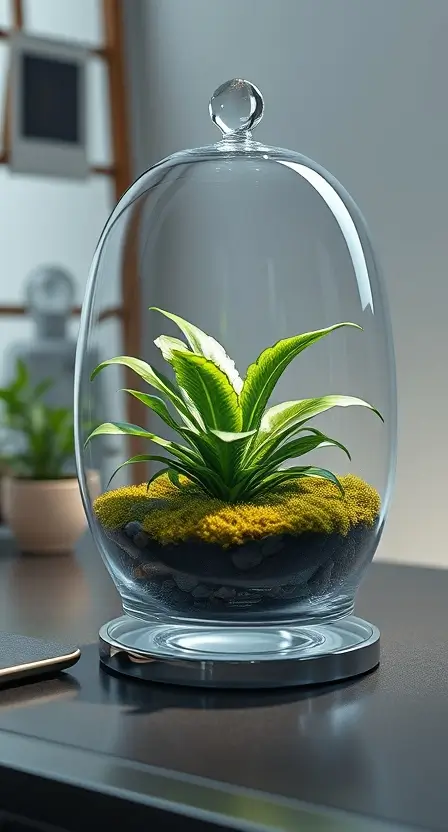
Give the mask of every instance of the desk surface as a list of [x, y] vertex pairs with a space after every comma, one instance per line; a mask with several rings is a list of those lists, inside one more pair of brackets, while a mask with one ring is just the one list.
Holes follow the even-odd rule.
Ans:
[[[312, 689], [265, 692], [206, 691], [151, 685], [112, 677], [99, 670], [95, 642], [99, 624], [119, 612], [118, 599], [88, 535], [73, 558], [19, 558], [5, 537], [0, 563], [0, 629], [88, 644], [78, 665], [63, 678], [0, 692], [0, 765], [16, 767], [100, 789], [116, 789], [136, 801], [171, 801], [194, 814], [199, 808], [209, 820], [214, 812], [241, 829], [247, 821], [281, 829], [403, 829], [448, 830], [448, 671], [447, 605], [448, 572], [380, 564], [374, 565], [359, 595], [358, 612], [378, 624], [382, 631], [382, 661], [378, 671], [355, 681]], [[317, 818], [297, 801], [328, 807], [332, 811]], [[366, 820], [344, 818], [338, 811], [362, 815]], [[367, 818], [387, 821], [386, 825], [368, 822]]]

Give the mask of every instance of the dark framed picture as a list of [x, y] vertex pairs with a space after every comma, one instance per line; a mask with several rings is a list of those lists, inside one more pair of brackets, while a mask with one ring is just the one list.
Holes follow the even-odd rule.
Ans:
[[32, 37], [20, 32], [11, 37], [12, 61], [11, 94], [10, 166], [13, 171], [82, 179], [88, 175], [88, 164], [86, 150], [86, 50], [68, 43]]

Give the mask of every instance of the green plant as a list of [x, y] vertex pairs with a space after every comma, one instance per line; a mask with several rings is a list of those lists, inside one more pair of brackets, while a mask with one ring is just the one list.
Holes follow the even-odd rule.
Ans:
[[310, 465], [280, 468], [286, 461], [326, 446], [337, 446], [351, 458], [345, 446], [306, 424], [314, 417], [336, 406], [364, 405], [381, 417], [376, 409], [359, 398], [337, 395], [285, 402], [266, 409], [272, 393], [280, 377], [292, 360], [307, 348], [340, 327], [351, 326], [360, 329], [356, 324], [344, 323], [282, 340], [263, 351], [254, 363], [250, 365], [243, 381], [224, 349], [217, 341], [180, 317], [162, 310], [155, 309], [177, 324], [188, 342], [162, 335], [154, 342], [174, 371], [174, 382], [140, 359], [122, 356], [102, 362], [92, 373], [92, 379], [106, 366], [117, 364], [130, 368], [151, 387], [161, 393], [163, 398], [131, 389], [126, 390], [159, 416], [186, 444], [166, 440], [136, 425], [118, 422], [103, 423], [91, 433], [87, 442], [97, 435], [118, 434], [143, 437], [160, 446], [171, 455], [143, 454], [132, 457], [118, 467], [113, 476], [125, 465], [146, 461], [161, 462], [166, 466], [155, 473], [150, 482], [166, 472], [174, 484], [181, 486], [179, 476], [183, 475], [208, 494], [228, 502], [248, 501], [274, 489], [279, 484], [302, 477], [318, 477], [332, 482], [342, 491], [341, 483], [331, 471]]
[[74, 455], [73, 415], [71, 409], [50, 407], [41, 400], [44, 394], [54, 384], [50, 378], [36, 385], [32, 384], [26, 364], [19, 360], [16, 367], [16, 374], [10, 385], [0, 389], [0, 400], [3, 404], [3, 418], [2, 425], [4, 434], [2, 460], [6, 466], [15, 476], [39, 480], [51, 480], [66, 477], [65, 468], [66, 464], [71, 461]]

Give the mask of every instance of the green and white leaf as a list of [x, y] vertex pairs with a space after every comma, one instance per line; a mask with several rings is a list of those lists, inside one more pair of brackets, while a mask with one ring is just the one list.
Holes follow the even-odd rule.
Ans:
[[248, 440], [255, 435], [256, 431], [254, 430], [243, 432], [234, 432], [218, 430], [214, 429], [210, 429], [208, 433], [215, 437], [221, 442], [228, 444], [237, 444], [242, 443], [247, 444]]
[[190, 351], [183, 341], [177, 338], [172, 337], [170, 336], [162, 335], [155, 339], [154, 343], [160, 350], [164, 359], [169, 363], [171, 363], [173, 351], [182, 352], [189, 352]]
[[207, 430], [215, 429], [224, 431], [239, 432], [241, 427], [241, 413], [237, 395], [226, 374], [221, 370], [209, 359], [193, 353], [173, 352], [172, 363], [179, 387], [186, 392], [201, 415]]
[[181, 317], [156, 307], [151, 307], [152, 310], [160, 313], [172, 321], [180, 328], [187, 340], [193, 352], [210, 360], [226, 375], [238, 395], [241, 391], [243, 386], [243, 381], [240, 376], [234, 362], [227, 354], [223, 346], [215, 339]]

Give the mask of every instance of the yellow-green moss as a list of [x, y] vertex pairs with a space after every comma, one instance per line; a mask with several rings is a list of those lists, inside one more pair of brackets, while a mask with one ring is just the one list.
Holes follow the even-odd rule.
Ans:
[[[297, 535], [306, 532], [347, 534], [352, 527], [359, 524], [373, 525], [379, 513], [380, 497], [375, 489], [357, 476], [347, 475], [340, 478], [345, 493], [343, 497], [333, 483], [315, 478], [299, 479], [279, 488], [275, 492], [249, 503], [230, 504], [204, 495], [185, 481], [182, 489], [176, 489], [165, 475], [153, 482], [148, 491], [146, 484], [126, 487], [104, 493], [94, 501], [94, 509], [101, 524], [108, 529], [119, 529], [131, 520], [139, 520], [148, 535], [164, 545], [194, 539], [227, 547], [272, 535], [285, 534]], [[149, 504], [154, 498], [168, 501], [161, 507], [149, 510]]]

